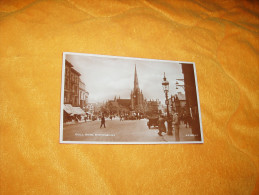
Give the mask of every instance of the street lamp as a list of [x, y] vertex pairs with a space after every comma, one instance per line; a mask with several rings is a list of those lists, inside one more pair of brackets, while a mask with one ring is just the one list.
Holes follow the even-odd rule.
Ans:
[[170, 118], [169, 109], [169, 102], [168, 97], [169, 87], [169, 83], [166, 79], [165, 74], [164, 72], [164, 76], [162, 84], [166, 99], [165, 104], [166, 102], [167, 108], [167, 119], [168, 129], [167, 133], [168, 135], [172, 135], [172, 122]]
[[164, 76], [162, 84], [165, 94], [167, 95], [169, 91], [169, 83], [166, 79], [165, 74], [164, 72]]

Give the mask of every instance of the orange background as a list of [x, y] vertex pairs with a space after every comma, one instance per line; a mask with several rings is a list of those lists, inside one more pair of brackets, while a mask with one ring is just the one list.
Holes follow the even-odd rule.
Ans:
[[[46, 0], [8, 1], [1, 0], [0, 5], [0, 143], [1, 148], [0, 159], [0, 194], [192, 194], [259, 194], [259, 79], [259, 3], [255, 1], [205, 1], [143, 1], [89, 1], [59, 0], [54, 1]], [[196, 63], [205, 144], [147, 145], [91, 145], [59, 144], [61, 76], [62, 56], [63, 51], [72, 52], [183, 61], [192, 61]]]

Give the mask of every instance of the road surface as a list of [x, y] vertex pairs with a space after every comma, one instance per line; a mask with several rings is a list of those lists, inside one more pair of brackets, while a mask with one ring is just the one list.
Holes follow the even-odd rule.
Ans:
[[[158, 135], [158, 129], [153, 127], [154, 128], [149, 129], [147, 125], [147, 119], [135, 120], [131, 120], [121, 121], [118, 119], [109, 120], [111, 119], [106, 119], [106, 128], [100, 128], [100, 124], [101, 124], [100, 120], [94, 121], [88, 121], [83, 123], [79, 123], [70, 125], [64, 125], [63, 132], [63, 141], [88, 141], [93, 142], [91, 141], [104, 142], [175, 142], [176, 138], [175, 137], [175, 132], [173, 136], [169, 136], [164, 133], [162, 137]], [[191, 136], [191, 128], [185, 128], [183, 124], [180, 127], [180, 141], [195, 141], [195, 137]]]

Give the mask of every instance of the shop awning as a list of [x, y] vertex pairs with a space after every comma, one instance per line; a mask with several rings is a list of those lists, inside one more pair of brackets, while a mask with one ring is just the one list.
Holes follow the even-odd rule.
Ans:
[[73, 113], [79, 115], [85, 115], [85, 112], [79, 107], [73, 107]]
[[64, 104], [64, 108], [63, 106], [64, 111], [65, 111], [69, 114], [75, 114], [73, 112], [73, 108], [71, 104]]
[[68, 113], [69, 114], [74, 115], [72, 114], [81, 115], [86, 115], [86, 113], [79, 107], [74, 107], [70, 104], [64, 104], [64, 108], [63, 106], [64, 111]]

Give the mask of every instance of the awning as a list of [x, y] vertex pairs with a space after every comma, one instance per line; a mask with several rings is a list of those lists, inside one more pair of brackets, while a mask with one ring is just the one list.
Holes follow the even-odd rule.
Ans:
[[75, 114], [73, 112], [73, 108], [71, 104], [64, 104], [64, 108], [63, 106], [64, 111], [65, 111], [69, 114]]
[[79, 115], [85, 115], [85, 112], [79, 107], [73, 107], [73, 113]]
[[64, 111], [65, 111], [69, 114], [72, 115], [76, 114], [77, 115], [85, 115], [86, 113], [79, 107], [74, 107], [70, 104], [64, 104], [64, 109], [63, 107]]

